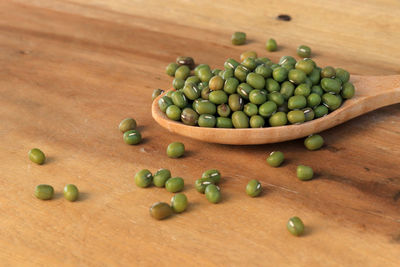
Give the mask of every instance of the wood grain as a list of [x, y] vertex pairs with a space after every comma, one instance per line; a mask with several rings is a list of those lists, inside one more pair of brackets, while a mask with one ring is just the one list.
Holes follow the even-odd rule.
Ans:
[[[321, 151], [307, 152], [300, 140], [268, 145], [240, 147], [208, 144], [170, 134], [151, 119], [151, 93], [154, 88], [169, 88], [172, 80], [164, 74], [164, 67], [178, 55], [192, 55], [198, 63], [206, 62], [217, 68], [228, 57], [237, 57], [243, 50], [252, 49], [275, 60], [284, 55], [293, 55], [298, 44], [307, 44], [313, 48], [318, 65], [345, 66], [351, 73], [367, 75], [400, 74], [399, 2], [386, 0], [346, 1], [257, 1], [116, 1], [0, 0], [0, 149], [0, 259], [3, 266], [165, 266], [170, 265], [249, 266], [397, 266], [400, 261], [400, 105], [380, 109], [322, 133], [327, 144]], [[188, 211], [164, 221], [152, 220], [147, 211], [155, 201], [169, 201], [171, 194], [159, 188], [138, 189], [133, 182], [133, 174], [144, 167], [154, 171], [162, 167], [170, 168], [173, 175], [185, 177], [185, 191], [191, 203]], [[192, 188], [194, 182], [207, 168], [219, 168], [223, 174], [223, 203], [212, 205]], [[129, 116], [136, 117], [145, 141], [139, 146], [126, 146], [117, 127], [120, 120]], [[307, 227], [305, 236], [296, 239], [285, 230], [287, 218], [300, 215]], [[33, 188], [40, 183], [52, 183], [57, 193], [54, 200], [44, 202], [33, 198]], [[173, 141], [183, 141], [187, 148], [186, 156], [178, 161], [165, 156], [166, 146]], [[254, 178], [260, 180], [266, 190], [260, 198], [252, 199], [243, 194], [247, 181]], [[66, 183], [75, 183], [82, 192], [81, 200], [75, 203], [65, 202], [60, 193]], [[268, 168], [265, 162], [266, 154], [278, 149], [285, 153], [287, 160], [283, 168]], [[297, 164], [311, 165], [317, 174], [316, 180], [299, 182], [294, 174]], [[28, 161], [27, 152], [33, 147], [40, 147], [48, 157], [47, 163], [40, 167]], [[251, 42], [242, 48], [229, 45], [231, 31], [246, 30]], [[273, 36], [281, 46], [275, 54], [263, 50], [264, 41]], [[282, 13], [290, 14], [293, 18], [290, 22], [276, 21], [275, 16]]]

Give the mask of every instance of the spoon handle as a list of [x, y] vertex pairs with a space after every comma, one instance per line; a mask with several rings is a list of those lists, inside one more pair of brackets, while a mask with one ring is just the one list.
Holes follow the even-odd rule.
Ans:
[[362, 76], [354, 75], [350, 81], [353, 82], [356, 89], [356, 96], [348, 100], [344, 103], [343, 107], [337, 110], [338, 116], [341, 123], [376, 109], [398, 103], [400, 103], [400, 75], [378, 76]]
[[355, 112], [359, 114], [357, 116], [382, 107], [398, 103], [400, 103], [400, 75], [378, 76], [358, 76], [354, 75], [352, 81], [355, 85], [356, 91], [356, 96], [352, 99], [348, 100], [348, 107], [353, 106], [353, 108], [358, 107]]

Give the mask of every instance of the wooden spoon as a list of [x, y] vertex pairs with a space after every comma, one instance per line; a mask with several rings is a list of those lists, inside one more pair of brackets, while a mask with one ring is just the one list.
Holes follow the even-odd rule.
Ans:
[[346, 100], [342, 106], [338, 109], [324, 117], [300, 124], [275, 127], [236, 129], [208, 128], [193, 126], [189, 126], [182, 123], [170, 120], [166, 116], [158, 107], [158, 100], [162, 95], [153, 101], [152, 106], [152, 115], [156, 122], [171, 132], [198, 140], [214, 143], [238, 145], [263, 144], [280, 142], [304, 137], [333, 127], [361, 115], [384, 106], [400, 103], [400, 75], [382, 76], [367, 76], [351, 75], [351, 81], [355, 87], [356, 91], [355, 95], [351, 100]]

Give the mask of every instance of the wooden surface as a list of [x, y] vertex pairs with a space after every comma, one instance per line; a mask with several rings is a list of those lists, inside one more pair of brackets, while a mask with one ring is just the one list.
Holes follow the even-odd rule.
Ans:
[[[171, 79], [164, 74], [164, 67], [179, 55], [191, 55], [198, 62], [220, 67], [225, 58], [238, 56], [244, 50], [252, 49], [275, 60], [284, 55], [292, 55], [299, 44], [311, 45], [319, 65], [343, 66], [354, 74], [387, 75], [400, 73], [400, 37], [399, 0], [338, 1], [197, 1], [71, 0], [67, 1], [51, 0], [12, 1], [4, 0], [0, 2], [0, 236], [0, 266], [164, 266], [168, 265], [181, 266], [399, 266], [400, 256], [400, 104], [383, 108], [322, 133], [327, 145], [321, 151], [311, 152], [305, 150], [301, 140], [262, 146], [232, 146], [207, 144], [170, 134], [151, 119], [151, 93], [154, 88], [170, 89]], [[133, 174], [144, 167], [154, 171], [162, 167], [170, 168], [173, 175], [185, 177], [185, 191], [191, 203], [187, 212], [164, 221], [155, 221], [148, 215], [148, 208], [156, 201], [169, 201], [171, 194], [159, 188], [138, 189], [133, 182]], [[194, 182], [207, 168], [218, 168], [222, 173], [223, 203], [210, 205], [193, 187]], [[130, 115], [137, 119], [145, 141], [137, 146], [125, 145], [117, 128], [120, 120]], [[54, 200], [43, 202], [32, 197], [34, 187], [40, 183], [52, 184], [57, 192]], [[305, 237], [292, 237], [285, 228], [288, 217], [299, 215], [306, 225]], [[177, 160], [166, 158], [165, 147], [172, 141], [183, 141], [187, 148], [186, 157]], [[60, 194], [66, 183], [75, 183], [83, 193], [79, 202], [69, 204]], [[252, 200], [243, 193], [249, 179], [259, 179], [266, 190], [261, 197]], [[265, 162], [266, 155], [277, 149], [284, 151], [287, 161], [280, 169], [269, 168]], [[313, 181], [301, 182], [294, 176], [297, 164], [311, 165], [318, 175]], [[48, 156], [46, 164], [40, 167], [28, 161], [27, 152], [34, 147], [40, 147]], [[230, 35], [235, 29], [247, 32], [250, 44], [240, 47], [230, 46]], [[273, 36], [281, 46], [278, 52], [268, 53], [263, 49], [265, 40]], [[283, 12], [293, 17], [291, 22], [276, 21], [275, 17]]]
[[213, 143], [235, 145], [244, 145], [267, 144], [299, 139], [326, 130], [343, 123], [351, 119], [382, 107], [400, 103], [400, 75], [364, 76], [356, 75], [352, 75], [351, 81], [357, 89], [356, 93], [353, 98], [346, 100], [340, 108], [317, 120], [313, 120], [306, 123], [290, 125], [286, 125], [278, 127], [250, 128], [241, 129], [207, 128], [186, 125], [178, 121], [170, 120], [165, 113], [161, 111], [158, 105], [158, 100], [169, 91], [165, 91], [152, 102], [152, 116], [157, 123], [172, 133], [198, 140]]

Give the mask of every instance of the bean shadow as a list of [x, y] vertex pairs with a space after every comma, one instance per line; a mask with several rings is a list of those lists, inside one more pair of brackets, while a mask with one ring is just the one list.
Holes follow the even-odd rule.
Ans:
[[90, 198], [90, 194], [86, 192], [79, 192], [79, 197], [77, 201], [82, 202], [80, 201], [85, 201]]
[[283, 162], [279, 167], [285, 167], [289, 165], [293, 162], [293, 159], [287, 158], [285, 158]]
[[51, 156], [46, 156], [45, 163], [43, 164], [47, 165], [45, 164], [50, 164], [54, 162], [56, 158], [57, 157]]
[[218, 184], [218, 186], [222, 185], [231, 180], [232, 178], [231, 177], [223, 176], [222, 176]]
[[191, 157], [192, 156], [196, 154], [191, 150], [185, 150], [185, 152], [183, 156], [181, 158]]
[[143, 137], [140, 143], [140, 145], [144, 145], [148, 143], [150, 140], [149, 138], [145, 137], [144, 139]]
[[55, 192], [53, 196], [53, 199], [56, 200], [62, 198], [63, 198], [63, 193], [61, 192]]
[[332, 145], [324, 145], [324, 146], [319, 149], [322, 150], [326, 150], [333, 153], [336, 153], [340, 151], [346, 149], [344, 148], [339, 148]]
[[189, 191], [194, 189], [194, 185], [192, 184], [185, 184], [184, 187], [184, 191], [183, 189], [184, 192]]
[[147, 127], [148, 126], [140, 125], [136, 127], [136, 130], [140, 132], [144, 131]]
[[304, 228], [304, 231], [302, 235], [301, 236], [301, 237], [305, 237], [309, 236], [315, 232], [315, 231], [314, 227], [310, 225], [306, 225]]
[[287, 46], [279, 44], [278, 43], [277, 48], [275, 51], [272, 52], [278, 52], [286, 49], [287, 47]]
[[189, 212], [193, 212], [192, 211], [197, 209], [197, 207], [201, 206], [201, 203], [199, 202], [190, 202], [188, 205], [186, 211], [185, 209], [185, 213]]
[[392, 235], [390, 240], [392, 244], [393, 243], [400, 244], [400, 233], [396, 233]]
[[228, 201], [228, 202], [232, 199], [232, 195], [227, 192], [223, 190], [221, 190], [221, 200], [218, 204], [224, 203], [224, 202]]
[[256, 41], [255, 40], [250, 38], [251, 39], [247, 39], [246, 37], [246, 41], [245, 44], [241, 45], [243, 47], [249, 44], [255, 43]]
[[316, 52], [313, 50], [311, 53], [311, 57], [312, 59], [317, 57], [321, 55], [320, 53]]
[[320, 173], [314, 173], [313, 178], [308, 181], [320, 179], [322, 178], [322, 174]]
[[264, 196], [268, 195], [268, 193], [265, 187], [264, 187], [260, 194], [256, 197], [254, 197], [255, 199], [264, 197]]

